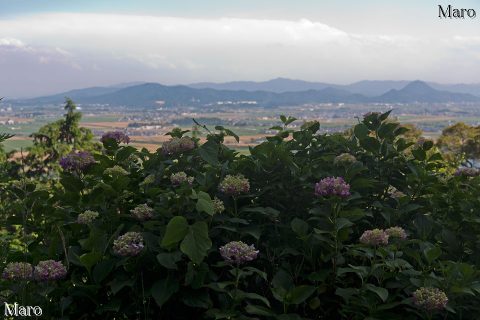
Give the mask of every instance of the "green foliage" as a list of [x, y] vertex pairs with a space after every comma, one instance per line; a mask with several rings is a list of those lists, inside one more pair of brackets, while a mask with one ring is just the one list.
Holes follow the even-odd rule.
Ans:
[[[224, 138], [236, 134], [222, 127], [207, 132], [207, 142], [190, 151], [171, 155], [105, 142], [102, 154], [96, 156], [97, 163], [80, 176], [62, 172], [60, 181], [46, 186], [36, 180], [21, 179], [4, 185], [0, 194], [5, 227], [2, 231], [2, 268], [7, 262], [26, 261], [35, 265], [42, 260], [60, 260], [69, 269], [66, 279], [48, 282], [0, 280], [0, 291], [6, 301], [17, 301], [23, 305], [41, 305], [46, 318], [61, 319], [368, 319], [476, 319], [480, 313], [480, 254], [479, 177], [449, 176], [444, 169], [449, 166], [430, 142], [415, 144], [404, 126], [388, 119], [389, 112], [367, 114], [348, 134], [319, 134], [319, 122], [307, 122], [298, 130], [291, 129], [294, 118], [282, 116], [280, 125], [272, 128], [278, 132], [250, 150], [250, 155], [241, 155], [223, 145]], [[70, 129], [66, 129], [67, 119], [41, 129], [52, 140], [36, 143], [47, 152], [61, 154], [61, 146], [80, 149], [89, 145], [75, 126], [74, 108], [67, 101]], [[434, 287], [446, 292], [449, 301], [445, 310], [426, 311], [415, 305], [412, 295], [419, 287]], [[242, 264], [230, 264], [221, 257], [220, 248], [231, 241], [241, 241], [259, 250], [259, 255]], [[343, 177], [350, 186], [350, 197], [315, 196], [315, 184], [325, 177]], [[403, 227], [408, 237], [404, 239], [390, 237], [387, 244], [369, 246], [359, 241], [365, 230], [395, 227]], [[119, 256], [113, 249], [115, 240], [127, 232], [138, 232], [143, 239], [144, 248], [136, 256]], [[233, 196], [220, 192], [218, 186], [225, 176], [240, 174], [249, 180], [249, 192]], [[151, 219], [137, 220], [130, 210], [146, 203], [154, 212]], [[182, 172], [195, 178], [193, 184], [171, 185], [170, 174]], [[91, 224], [78, 224], [77, 216], [87, 210], [97, 211], [99, 215]], [[347, 152], [356, 158], [347, 163], [335, 161], [336, 156]], [[107, 175], [105, 169], [121, 166], [127, 174]], [[223, 201], [225, 212], [216, 212], [214, 199]], [[188, 132], [176, 130], [169, 135], [179, 138]]]
[[40, 128], [38, 132], [32, 134], [33, 144], [28, 150], [28, 155], [25, 160], [28, 165], [28, 170], [31, 175], [35, 175], [49, 173], [53, 169], [58, 169], [57, 163], [60, 158], [73, 150], [99, 150], [100, 146], [93, 141], [93, 133], [88, 129], [79, 126], [82, 115], [80, 112], [76, 112], [76, 106], [71, 99], [67, 98], [64, 108], [66, 111], [64, 118], [48, 124]]
[[476, 160], [480, 159], [480, 126], [474, 127], [461, 122], [445, 128], [442, 132], [442, 134], [439, 138], [437, 144], [442, 151], [454, 165], [464, 164], [471, 166]]

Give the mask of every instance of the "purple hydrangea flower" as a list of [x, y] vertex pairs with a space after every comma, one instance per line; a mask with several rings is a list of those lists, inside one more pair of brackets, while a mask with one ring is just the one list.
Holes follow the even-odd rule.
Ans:
[[33, 274], [33, 268], [31, 264], [30, 263], [22, 262], [10, 262], [12, 263], [8, 263], [4, 269], [2, 274], [2, 278], [6, 280], [29, 280], [32, 278]]
[[441, 290], [437, 288], [431, 288], [423, 287], [416, 290], [413, 294], [413, 301], [415, 305], [428, 311], [441, 310], [445, 308], [448, 302], [448, 298], [446, 294]]
[[141, 221], [143, 221], [148, 220], [152, 218], [154, 213], [154, 209], [153, 209], [146, 204], [141, 204], [137, 206], [134, 209], [130, 210], [130, 213], [137, 219]]
[[181, 185], [181, 184], [185, 183], [191, 186], [193, 184], [194, 178], [189, 176], [184, 172], [183, 171], [181, 172], [171, 174], [170, 179], [172, 185], [177, 186]]
[[72, 152], [61, 158], [59, 162], [60, 166], [66, 171], [73, 172], [83, 172], [93, 164], [95, 163], [95, 159], [91, 153], [86, 151], [81, 151], [79, 152]]
[[406, 231], [402, 228], [397, 226], [393, 227], [391, 227], [387, 229], [385, 229], [385, 233], [389, 236], [389, 240], [391, 238], [397, 238], [401, 240], [405, 240], [407, 237]]
[[104, 143], [110, 139], [112, 139], [118, 143], [118, 144], [123, 143], [128, 144], [130, 141], [130, 137], [123, 132], [119, 131], [110, 131], [103, 134], [100, 140], [103, 144]]
[[162, 151], [164, 155], [170, 155], [189, 151], [194, 149], [195, 147], [195, 142], [189, 137], [184, 137], [180, 138], [176, 137], [171, 138], [170, 140], [163, 143], [162, 146]]
[[63, 264], [59, 261], [49, 260], [44, 261], [40, 261], [36, 267], [35, 265], [34, 272], [34, 278], [39, 281], [44, 281], [59, 280], [64, 278], [67, 274], [67, 270]]
[[378, 229], [375, 229], [371, 230], [366, 230], [359, 239], [361, 243], [373, 246], [386, 245], [388, 244], [389, 236], [384, 230]]
[[255, 249], [254, 245], [248, 245], [241, 241], [232, 241], [219, 248], [220, 253], [224, 260], [229, 263], [239, 265], [249, 261], [251, 261], [257, 258], [259, 251]]
[[480, 175], [480, 171], [479, 169], [466, 167], [462, 167], [457, 169], [454, 174], [456, 176], [475, 177]]
[[139, 254], [143, 250], [144, 246], [143, 242], [143, 238], [141, 234], [137, 232], [128, 232], [114, 240], [113, 246], [113, 250], [116, 255], [125, 257], [130, 256], [135, 256]]
[[224, 193], [228, 195], [236, 196], [241, 194], [242, 193], [248, 193], [250, 189], [250, 187], [249, 180], [242, 175], [227, 175], [219, 185], [219, 190]]
[[350, 196], [350, 185], [346, 183], [342, 177], [328, 177], [323, 179], [315, 185], [315, 195], [318, 196], [340, 196], [338, 197], [346, 198]]

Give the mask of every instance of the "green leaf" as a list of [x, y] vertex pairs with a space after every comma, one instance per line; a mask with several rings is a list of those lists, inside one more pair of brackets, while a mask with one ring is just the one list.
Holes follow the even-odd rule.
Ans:
[[302, 237], [308, 234], [309, 227], [308, 225], [305, 221], [298, 218], [294, 218], [291, 223], [291, 227], [294, 232], [299, 236]]
[[153, 285], [151, 289], [151, 293], [155, 301], [160, 308], [169, 300], [172, 295], [178, 291], [179, 285], [177, 281], [168, 277], [158, 281]]
[[208, 163], [212, 165], [217, 165], [219, 164], [218, 157], [218, 153], [219, 149], [217, 144], [212, 141], [208, 141], [200, 147], [198, 148], [198, 152], [201, 158]]
[[270, 306], [269, 300], [264, 297], [256, 293], [252, 293], [246, 292], [239, 290], [237, 290], [237, 294], [241, 297], [259, 301], [263, 302], [267, 307], [271, 307]]
[[424, 249], [423, 252], [424, 255], [429, 264], [430, 264], [435, 260], [441, 256], [442, 252], [442, 250], [438, 247], [434, 246], [436, 247], [432, 247]]
[[373, 292], [379, 296], [384, 303], [387, 299], [388, 297], [388, 290], [384, 288], [375, 286], [370, 284], [366, 284], [368, 285], [365, 285], [366, 289], [372, 292]]
[[122, 289], [127, 286], [130, 287], [132, 287], [135, 282], [135, 279], [133, 278], [120, 278], [116, 277], [111, 283], [110, 281], [110, 286], [113, 293], [116, 294]]
[[115, 260], [112, 259], [108, 260], [101, 261], [94, 267], [92, 275], [95, 282], [99, 283], [104, 280], [113, 269], [115, 266]]
[[178, 251], [171, 253], [159, 253], [156, 257], [158, 262], [163, 266], [168, 269], [177, 269], [177, 267], [176, 263], [180, 261], [181, 259], [182, 253]]
[[118, 162], [122, 162], [124, 161], [134, 153], [135, 153], [137, 149], [131, 146], [122, 146], [116, 153], [116, 157], [115, 157]]
[[345, 218], [338, 218], [336, 221], [336, 230], [338, 231], [345, 228], [352, 226], [354, 224], [351, 221]]
[[287, 301], [292, 304], [296, 304], [297, 305], [302, 303], [312, 295], [316, 290], [317, 289], [313, 286], [303, 285], [295, 287], [287, 294]]
[[97, 262], [101, 260], [102, 256], [102, 254], [98, 252], [89, 252], [91, 253], [86, 253], [80, 256], [79, 259], [83, 266], [87, 269], [88, 273], [90, 273], [91, 269]]
[[412, 153], [416, 160], [420, 161], [424, 161], [426, 158], [426, 152], [422, 149], [414, 149], [413, 148]]
[[208, 234], [208, 225], [203, 221], [201, 222], [197, 222], [188, 228], [188, 231], [180, 246], [181, 251], [185, 254], [195, 263], [200, 264], [207, 255], [208, 250], [211, 248], [212, 244]]
[[354, 128], [354, 133], [356, 137], [360, 140], [365, 139], [369, 134], [369, 130], [367, 126], [365, 124], [361, 123], [359, 124], [357, 124]]
[[180, 216], [176, 216], [171, 219], [167, 225], [165, 234], [160, 245], [164, 248], [170, 249], [174, 247], [178, 243], [184, 239], [188, 231], [188, 222], [184, 217]]
[[200, 191], [197, 196], [198, 198], [196, 206], [196, 210], [199, 212], [204, 212], [212, 216], [214, 215], [214, 206], [213, 202], [208, 193], [206, 193], [202, 191]]
[[267, 317], [274, 317], [277, 315], [271, 310], [263, 306], [253, 305], [250, 304], [245, 307], [245, 311], [250, 314]]

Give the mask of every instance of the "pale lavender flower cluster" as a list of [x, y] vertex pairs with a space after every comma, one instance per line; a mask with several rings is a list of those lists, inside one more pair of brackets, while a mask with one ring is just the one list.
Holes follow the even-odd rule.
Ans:
[[128, 144], [130, 141], [130, 137], [123, 132], [119, 131], [110, 131], [103, 134], [100, 140], [103, 143], [111, 139], [117, 142], [118, 144], [123, 143]]
[[34, 272], [34, 278], [39, 281], [44, 281], [59, 280], [64, 278], [67, 274], [67, 270], [63, 264], [59, 261], [49, 260], [44, 261], [40, 261], [36, 267], [35, 265]]
[[346, 183], [342, 177], [328, 177], [323, 179], [315, 185], [315, 196], [337, 196], [345, 198], [350, 196], [350, 185]]
[[222, 201], [216, 197], [215, 196], [213, 200], [214, 212], [215, 214], [219, 214], [225, 211], [225, 207], [223, 201]]
[[22, 262], [10, 262], [12, 263], [8, 263], [4, 269], [2, 274], [2, 278], [6, 280], [29, 280], [32, 278], [33, 272], [33, 268], [31, 264], [30, 263]]
[[248, 245], [241, 241], [232, 241], [219, 248], [219, 251], [224, 260], [229, 263], [239, 265], [253, 260], [257, 258], [259, 251], [255, 249], [254, 245]]
[[143, 239], [142, 235], [137, 232], [128, 232], [114, 240], [113, 246], [113, 250], [116, 255], [125, 257], [138, 255], [144, 248]]
[[454, 174], [456, 176], [475, 177], [480, 175], [480, 171], [479, 169], [466, 167], [462, 167], [457, 169]]
[[82, 224], [91, 224], [99, 215], [99, 213], [95, 211], [87, 210], [82, 213], [79, 214], [77, 218], [77, 223]]
[[385, 233], [389, 236], [389, 239], [394, 238], [400, 239], [401, 240], [405, 240], [407, 239], [407, 235], [406, 232], [403, 228], [396, 226], [394, 227], [392, 227], [385, 229]]
[[154, 213], [154, 209], [150, 207], [146, 204], [140, 204], [130, 211], [131, 214], [137, 219], [141, 221], [143, 221], [148, 220], [152, 218]]
[[170, 179], [172, 185], [177, 186], [181, 185], [185, 183], [189, 185], [192, 185], [194, 180], [194, 178], [189, 176], [184, 172], [183, 171], [181, 172], [171, 174]]
[[388, 244], [389, 236], [385, 231], [377, 228], [378, 229], [368, 230], [364, 231], [362, 235], [359, 239], [361, 243], [372, 246], [386, 245]]
[[124, 176], [128, 175], [130, 173], [127, 171], [122, 167], [118, 165], [116, 165], [112, 167], [104, 170], [103, 174], [115, 177]]
[[185, 152], [189, 151], [195, 148], [195, 142], [189, 137], [184, 137], [180, 138], [176, 137], [172, 137], [169, 141], [164, 142], [162, 146], [162, 150], [163, 154], [168, 155]]
[[405, 193], [402, 192], [395, 188], [396, 187], [390, 186], [388, 190], [388, 194], [389, 194], [391, 198], [396, 199], [402, 198], [402, 197], [406, 196]]
[[236, 196], [242, 193], [248, 193], [250, 189], [250, 185], [249, 180], [242, 175], [227, 175], [219, 185], [219, 190], [224, 193], [228, 195]]
[[73, 172], [82, 172], [95, 163], [95, 159], [91, 153], [86, 151], [82, 151], [78, 152], [72, 152], [65, 156], [60, 159], [59, 163], [63, 170]]
[[413, 301], [415, 305], [428, 311], [441, 310], [445, 308], [448, 302], [448, 298], [446, 294], [441, 290], [437, 288], [423, 287], [416, 290], [413, 294]]
[[352, 155], [348, 153], [343, 153], [334, 158], [334, 163], [336, 165], [349, 165], [354, 163], [357, 161], [355, 157], [355, 156]]

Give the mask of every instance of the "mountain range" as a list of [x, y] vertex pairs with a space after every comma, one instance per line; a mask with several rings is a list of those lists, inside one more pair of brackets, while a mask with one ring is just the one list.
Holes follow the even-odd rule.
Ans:
[[54, 95], [29, 99], [9, 101], [18, 105], [49, 104], [63, 103], [65, 97], [69, 97], [79, 104], [104, 104], [122, 106], [152, 107], [161, 105], [170, 106], [200, 106], [215, 105], [225, 103], [255, 104], [261, 106], [269, 107], [315, 103], [415, 103], [480, 102], [480, 84], [464, 84], [451, 85], [428, 83], [421, 81], [362, 81], [347, 85], [339, 85], [281, 78], [263, 82], [252, 82], [246, 81], [222, 83], [199, 83], [188, 85], [167, 86], [156, 83], [135, 83], [106, 87], [94, 87], [74, 90]]

